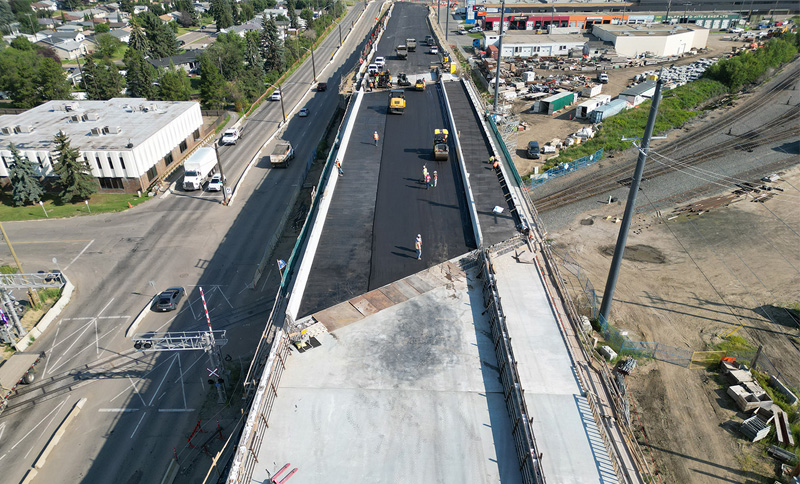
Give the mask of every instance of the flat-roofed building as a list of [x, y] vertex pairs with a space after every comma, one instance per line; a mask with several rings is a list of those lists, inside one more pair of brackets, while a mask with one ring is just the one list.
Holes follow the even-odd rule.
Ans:
[[135, 192], [140, 190], [144, 191], [164, 173], [174, 167], [174, 163], [184, 157], [202, 138], [202, 116], [198, 102], [154, 101], [138, 98], [116, 98], [106, 101], [51, 101], [19, 114], [0, 116], [0, 176], [3, 183], [8, 183], [9, 167], [14, 163], [9, 146], [12, 142], [23, 156], [27, 157], [44, 177], [54, 176], [53, 164], [57, 161], [53, 137], [62, 130], [88, 163], [102, 190]]
[[670, 25], [666, 24], [653, 24], [651, 25], [594, 25], [592, 32], [595, 36], [605, 41], [612, 42], [618, 55], [627, 56], [635, 56], [646, 53], [651, 53], [657, 56], [672, 56], [684, 54], [692, 49], [700, 49], [706, 47], [708, 39], [709, 29], [691, 24]]
[[[524, 58], [536, 56], [567, 56], [571, 53], [581, 55], [591, 55], [603, 49], [602, 42], [597, 42], [597, 39], [587, 34], [546, 34], [540, 35], [510, 31], [504, 34], [501, 57], [505, 58], [510, 57], [519, 57]], [[488, 31], [483, 33], [483, 48], [492, 52], [492, 57], [496, 57], [496, 49], [489, 49], [489, 46], [497, 46], [500, 36], [495, 32]]]

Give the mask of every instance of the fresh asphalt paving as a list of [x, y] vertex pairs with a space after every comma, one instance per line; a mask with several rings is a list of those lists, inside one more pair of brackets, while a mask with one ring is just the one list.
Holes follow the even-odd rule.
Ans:
[[[384, 91], [366, 94], [358, 112], [347, 152], [340, 156], [344, 173], [336, 187], [299, 312], [301, 317], [356, 296], [457, 256], [475, 248], [475, 239], [468, 216], [461, 175], [455, 162], [434, 162], [432, 152], [433, 129], [449, 127], [445, 122], [439, 87], [430, 83], [424, 92], [406, 89], [406, 109], [403, 115], [388, 115], [388, 93]], [[431, 34], [425, 23], [425, 6], [398, 2], [378, 48], [377, 53], [393, 51], [395, 39], [416, 36], [422, 39]], [[427, 166], [429, 173], [438, 172], [438, 187], [428, 189], [422, 181], [422, 166]], [[416, 259], [414, 244], [417, 233], [422, 236], [423, 256], [421, 262]], [[429, 70], [424, 60], [418, 60], [415, 74]], [[418, 51], [415, 59], [435, 58]], [[380, 142], [376, 148], [372, 137], [377, 130]]]
[[[71, 303], [46, 333], [30, 349], [49, 353], [40, 371], [39, 378], [59, 375], [131, 349], [130, 341], [123, 336], [126, 328], [155, 292], [172, 285], [186, 286], [188, 295], [176, 313], [148, 314], [140, 327], [141, 331], [201, 330], [206, 326], [197, 286], [203, 286], [215, 329], [227, 326], [230, 342], [222, 350], [236, 361], [252, 353], [254, 340], [260, 335], [277, 280], [277, 270], [267, 272], [255, 291], [246, 288], [286, 205], [287, 190], [297, 189], [305, 162], [338, 105], [334, 90], [311, 97], [315, 117], [292, 119], [281, 134], [297, 145], [297, 161], [287, 169], [276, 170], [256, 165], [249, 174], [233, 207], [224, 207], [214, 198], [175, 195], [152, 201], [125, 212], [70, 219], [6, 223], [6, 229], [26, 270], [34, 271], [54, 268], [53, 257], [77, 287]], [[209, 463], [198, 449], [187, 449], [187, 439], [211, 390], [206, 386], [208, 359], [202, 352], [157, 353], [147, 369], [112, 371], [82, 387], [44, 399], [22, 412], [2, 414], [0, 452], [4, 457], [4, 477], [18, 483], [65, 414], [81, 396], [90, 399], [39, 473], [41, 482], [159, 482], [176, 448], [182, 466], [191, 468], [176, 482], [198, 482], [194, 471], [204, 475]], [[281, 119], [280, 107], [270, 102], [248, 121], [243, 142], [224, 150], [233, 174], [240, 172]], [[336, 77], [356, 63], [350, 52], [359, 52], [369, 22], [358, 23], [342, 54], [323, 75]], [[294, 83], [283, 92], [294, 105], [311, 86], [311, 67], [305, 64], [298, 72], [308, 80]], [[334, 54], [339, 38], [333, 35], [323, 43], [327, 57]], [[355, 20], [363, 7], [359, 4], [345, 22]], [[381, 4], [374, 2], [367, 7], [374, 18]], [[9, 262], [10, 254], [2, 253], [2, 263]]]

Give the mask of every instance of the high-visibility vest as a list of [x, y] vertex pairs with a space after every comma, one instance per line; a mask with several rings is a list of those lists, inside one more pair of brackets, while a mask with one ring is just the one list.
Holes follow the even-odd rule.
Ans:
[[419, 240], [418, 239], [415, 243], [415, 248], [416, 250], [420, 250], [421, 248], [421, 241]]
[[374, 139], [377, 140], [378, 140], [379, 136], [378, 138], [378, 133], [376, 132], [374, 132]]

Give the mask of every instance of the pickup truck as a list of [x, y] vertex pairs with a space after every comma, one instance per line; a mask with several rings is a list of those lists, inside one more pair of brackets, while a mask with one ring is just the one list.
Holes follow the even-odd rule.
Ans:
[[289, 142], [280, 142], [273, 148], [272, 154], [268, 155], [269, 160], [271, 167], [288, 167], [288, 163], [294, 158], [294, 150], [292, 146]]
[[239, 130], [235, 128], [233, 128], [225, 131], [222, 136], [220, 140], [220, 145], [235, 145], [241, 136]]
[[45, 357], [45, 353], [17, 352], [10, 356], [0, 367], [0, 414], [8, 406], [8, 399], [16, 393], [16, 389], [19, 384], [28, 384], [33, 382], [35, 378], [35, 367], [41, 359]]
[[396, 57], [399, 59], [403, 60], [407, 58], [408, 53], [407, 46], [403, 44], [396, 46]]

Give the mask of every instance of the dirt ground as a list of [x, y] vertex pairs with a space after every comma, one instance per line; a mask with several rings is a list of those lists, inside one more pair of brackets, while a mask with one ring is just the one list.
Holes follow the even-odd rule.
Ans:
[[[775, 308], [800, 301], [800, 254], [797, 230], [800, 225], [800, 188], [800, 167], [780, 173], [783, 179], [775, 184], [786, 190], [762, 204], [746, 198], [730, 196], [730, 203], [697, 215], [672, 217], [678, 213], [664, 211], [661, 221], [653, 214], [642, 214], [633, 221], [627, 246], [636, 248], [626, 252], [614, 298], [611, 319], [616, 328], [628, 331], [629, 339], [661, 343], [688, 350], [706, 350], [735, 328], [742, 326], [736, 333], [756, 345], [763, 345], [766, 356], [797, 388], [800, 381], [800, 341], [797, 323], [784, 311]], [[632, 414], [637, 427], [645, 429], [642, 439], [645, 455], [653, 458], [662, 483], [775, 483], [777, 463], [763, 453], [770, 438], [751, 444], [738, 431], [739, 423], [748, 416], [738, 411], [716, 372], [703, 369], [690, 369], [660, 361], [642, 360], [627, 382], [633, 396]], [[619, 226], [605, 217], [621, 217], [625, 204], [617, 202], [581, 215], [565, 230], [549, 234], [557, 251], [567, 252], [579, 263], [601, 299]]]
[[[575, 111], [574, 107], [553, 117], [542, 114], [535, 114], [527, 112], [532, 105], [532, 101], [517, 100], [512, 103], [512, 112], [519, 115], [520, 119], [529, 125], [528, 130], [516, 132], [516, 148], [512, 154], [516, 166], [522, 176], [532, 173], [535, 166], [540, 168], [548, 158], [556, 155], [547, 155], [538, 160], [531, 160], [526, 157], [525, 151], [529, 141], [536, 140], [542, 145], [555, 138], [563, 139], [582, 128], [592, 124], [585, 120], [573, 120]], [[647, 71], [658, 69], [658, 65], [632, 68], [616, 69], [606, 71], [609, 75], [609, 83], [603, 86], [602, 93], [616, 97], [630, 85], [634, 76]], [[687, 56], [674, 64], [678, 65], [689, 64], [702, 57], [714, 57], [730, 51], [732, 47], [742, 46], [743, 42], [734, 42], [724, 39], [731, 36], [716, 33], [709, 35], [708, 52], [695, 56]], [[536, 70], [537, 79], [544, 78], [552, 74], [577, 74], [577, 72], [571, 72]], [[587, 98], [579, 98], [579, 102], [583, 102]]]

